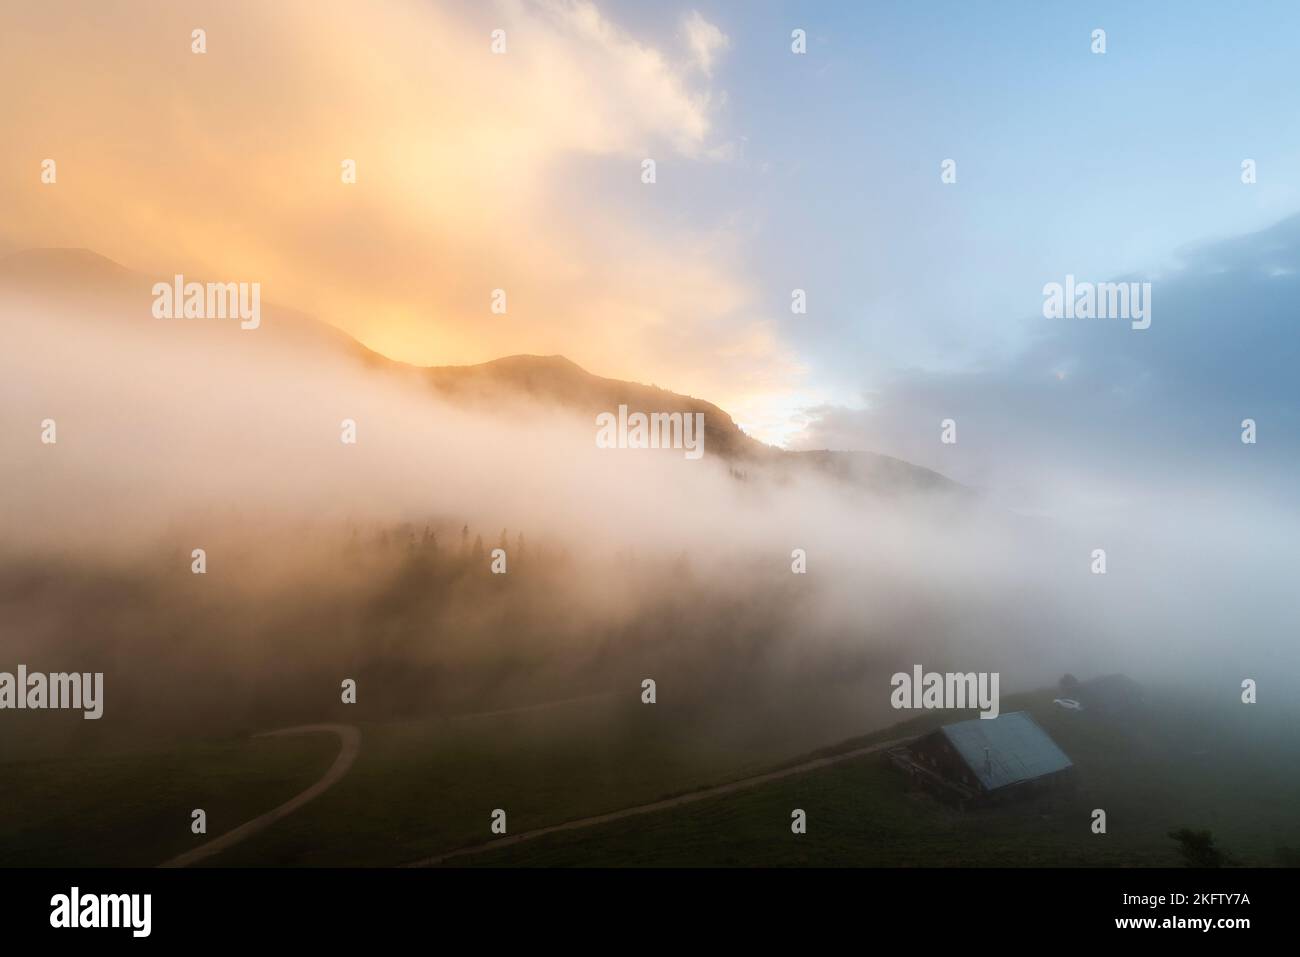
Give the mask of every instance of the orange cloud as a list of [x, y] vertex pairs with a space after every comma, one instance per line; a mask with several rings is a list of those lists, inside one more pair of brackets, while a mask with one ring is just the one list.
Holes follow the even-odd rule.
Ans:
[[[511, 0], [454, 14], [437, 5], [402, 2], [166, 2], [97, 6], [54, 0], [6, 15], [0, 72], [11, 95], [2, 128], [10, 148], [0, 160], [3, 241], [10, 246], [85, 245], [139, 270], [262, 282], [264, 298], [315, 313], [392, 357], [422, 364], [474, 362], [519, 352], [562, 353], [602, 374], [630, 377], [744, 406], [747, 397], [732, 383], [763, 380], [779, 391], [798, 367], [758, 315], [734, 236], [688, 217], [651, 217], [643, 224], [630, 212], [659, 196], [640, 181], [640, 160], [653, 155], [679, 177], [727, 152], [709, 74], [728, 44], [724, 32], [696, 13], [686, 19], [684, 49], [664, 52], [630, 35], [589, 2]], [[40, 162], [48, 156], [58, 163], [57, 185], [40, 183]], [[507, 315], [490, 312], [492, 290], [507, 290]], [[593, 163], [618, 170], [586, 190]], [[207, 53], [191, 53], [191, 32], [206, 30]], [[492, 30], [505, 30], [506, 53], [492, 53]], [[343, 160], [356, 163], [356, 184], [342, 183]]]

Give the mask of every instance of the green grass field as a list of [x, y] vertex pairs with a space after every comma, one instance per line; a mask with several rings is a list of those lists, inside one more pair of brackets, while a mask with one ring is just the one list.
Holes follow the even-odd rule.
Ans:
[[[18, 759], [0, 763], [0, 866], [153, 866], [282, 803], [317, 780], [331, 764], [337, 749], [334, 739], [314, 736], [294, 739], [236, 738], [187, 746], [183, 751], [115, 751], [94, 755], [81, 753], [53, 760]], [[207, 812], [208, 836], [191, 834], [191, 810], [201, 808]]]
[[[1004, 698], [1003, 711], [1027, 708], [1075, 761], [1078, 783], [1073, 793], [964, 813], [911, 788], [878, 754], [716, 798], [455, 859], [452, 866], [1166, 866], [1181, 863], [1167, 831], [1183, 827], [1212, 830], [1220, 846], [1242, 865], [1277, 865], [1280, 847], [1300, 847], [1300, 746], [1293, 715], [1246, 706], [1153, 696], [1142, 717], [1117, 720], [1058, 710], [1046, 693]], [[806, 759], [806, 746], [778, 729], [698, 736], [670, 710], [596, 699], [517, 714], [362, 725], [361, 755], [345, 778], [318, 799], [204, 866], [386, 866], [488, 841], [491, 809], [506, 808], [511, 834], [680, 794]], [[152, 865], [277, 806], [321, 776], [338, 750], [334, 736], [273, 739], [236, 736], [224, 740], [74, 754], [50, 761], [31, 756], [0, 762], [6, 810], [0, 818], [0, 865]], [[955, 716], [928, 716], [814, 753], [832, 753], [928, 729]], [[190, 835], [189, 810], [199, 806], [209, 812], [208, 836]], [[797, 807], [808, 812], [808, 834], [791, 834], [790, 812]], [[1107, 810], [1108, 834], [1090, 833], [1093, 808]]]
[[[547, 836], [497, 851], [453, 860], [450, 864], [474, 866], [1176, 866], [1182, 863], [1168, 831], [1183, 827], [1209, 830], [1237, 864], [1261, 866], [1280, 864], [1279, 847], [1300, 847], [1300, 739], [1264, 712], [1230, 704], [1216, 710], [1174, 699], [1157, 699], [1147, 718], [1108, 721], [1055, 708], [1048, 693], [1006, 699], [1003, 710], [1028, 709], [1073, 758], [1079, 781], [1073, 793], [963, 812], [912, 789], [881, 755], [872, 755], [698, 804], [574, 832]], [[806, 835], [790, 833], [791, 810], [802, 807], [809, 817]], [[1092, 809], [1107, 811], [1107, 834], [1091, 833]], [[919, 729], [937, 723], [929, 720], [910, 723]]]

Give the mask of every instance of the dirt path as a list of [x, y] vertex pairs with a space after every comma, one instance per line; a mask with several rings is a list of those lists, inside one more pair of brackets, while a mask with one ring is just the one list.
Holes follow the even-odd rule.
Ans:
[[353, 764], [359, 752], [360, 734], [356, 727], [339, 724], [315, 724], [289, 728], [260, 734], [255, 737], [274, 737], [315, 733], [332, 733], [339, 736], [341, 744], [340, 752], [326, 774], [315, 783], [280, 806], [212, 840], [159, 865], [166, 868], [184, 867], [217, 854], [259, 833], [277, 821], [297, 810], [321, 794], [343, 777]]
[[550, 834], [580, 829], [641, 815], [674, 808], [728, 794], [815, 770], [884, 750], [914, 739], [910, 737], [891, 740], [842, 753], [819, 758], [781, 769], [645, 804], [502, 837], [486, 842], [457, 849], [410, 863], [407, 867], [423, 867], [434, 866], [454, 858], [476, 854], [516, 844]]

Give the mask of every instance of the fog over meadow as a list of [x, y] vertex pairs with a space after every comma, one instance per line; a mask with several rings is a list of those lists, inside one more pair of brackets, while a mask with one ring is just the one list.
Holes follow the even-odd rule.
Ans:
[[[637, 688], [642, 677], [656, 677], [664, 697], [708, 707], [741, 700], [745, 713], [859, 728], [890, 723], [888, 675], [899, 670], [999, 671], [1003, 694], [1049, 684], [1067, 670], [1081, 676], [1118, 671], [1230, 700], [1244, 676], [1258, 679], [1265, 695], [1296, 670], [1296, 517], [1268, 502], [1187, 484], [1166, 501], [1154, 487], [1139, 523], [1101, 507], [1048, 516], [1018, 512], [1006, 496], [920, 488], [887, 494], [806, 469], [746, 468], [743, 480], [718, 453], [691, 462], [679, 451], [597, 449], [593, 415], [515, 398], [490, 409], [441, 401], [412, 367], [369, 361], [353, 342], [263, 299], [262, 328], [242, 331], [234, 320], [154, 320], [145, 280], [115, 273], [108, 284], [7, 285], [0, 314], [1, 589], [7, 668], [105, 670], [109, 718], [207, 723], [327, 715], [341, 678], [359, 676], [369, 714], [453, 713]], [[507, 529], [508, 574], [492, 576], [474, 538], [490, 551]], [[191, 575], [191, 549], [207, 550], [207, 574]], [[1093, 548], [1107, 550], [1107, 575], [1091, 574]], [[340, 442], [342, 420], [356, 420], [357, 444]], [[792, 550], [807, 552], [807, 574], [791, 574]], [[56, 420], [57, 444], [42, 444], [42, 420]]]

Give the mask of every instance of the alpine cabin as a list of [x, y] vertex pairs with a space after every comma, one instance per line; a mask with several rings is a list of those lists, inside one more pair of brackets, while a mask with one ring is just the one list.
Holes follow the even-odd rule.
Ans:
[[992, 719], [976, 718], [947, 725], [889, 753], [890, 762], [911, 776], [916, 783], [933, 789], [963, 805], [999, 802], [1071, 783], [1073, 775], [1072, 761], [1026, 711], [1006, 713]]

